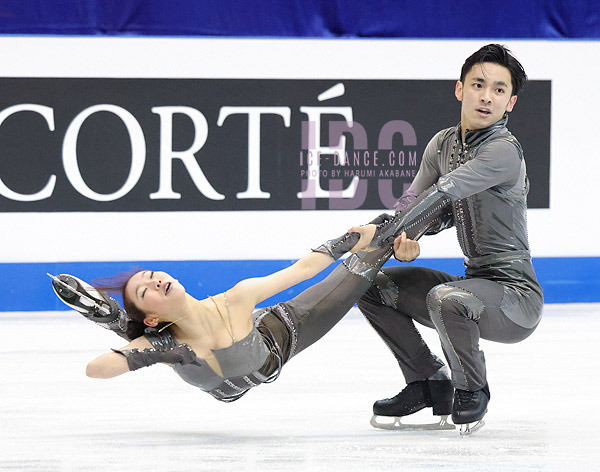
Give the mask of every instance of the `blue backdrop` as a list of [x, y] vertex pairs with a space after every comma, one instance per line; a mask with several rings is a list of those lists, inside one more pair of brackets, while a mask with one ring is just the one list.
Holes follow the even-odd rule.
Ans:
[[114, 0], [0, 0], [0, 34], [101, 35], [167, 35], [171, 36], [290, 37], [422, 38], [600, 38], [600, 2], [593, 0], [494, 0], [479, 1], [459, 0], [380, 0], [371, 2], [350, 0]]

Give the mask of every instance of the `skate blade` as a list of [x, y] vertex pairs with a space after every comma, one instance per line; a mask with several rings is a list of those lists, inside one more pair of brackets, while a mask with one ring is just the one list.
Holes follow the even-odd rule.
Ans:
[[483, 427], [485, 423], [483, 419], [473, 423], [460, 424], [460, 435], [463, 436], [468, 436], [473, 434]]
[[[47, 274], [53, 281], [53, 288], [59, 299], [72, 308], [78, 310], [79, 312], [82, 307], [85, 311], [94, 310], [102, 313], [105, 315], [110, 315], [111, 311], [105, 300], [94, 299], [90, 295], [83, 292], [81, 288], [87, 288], [87, 291], [94, 293], [99, 297], [103, 298], [94, 288], [74, 277], [67, 274], [60, 274], [58, 277], [48, 273]], [[63, 297], [59, 291], [59, 287], [76, 296], [81, 300], [85, 301], [90, 305], [79, 306], [79, 310]], [[61, 276], [69, 278], [75, 282], [76, 287], [72, 287], [67, 283], [59, 278]], [[99, 301], [103, 301], [105, 305], [100, 304]], [[88, 285], [85, 287], [81, 284]]]
[[413, 424], [402, 423], [402, 417], [388, 417], [384, 416], [383, 418], [389, 418], [393, 420], [391, 423], [380, 422], [378, 421], [379, 415], [373, 415], [370, 421], [371, 426], [378, 429], [389, 430], [423, 431], [440, 430], [452, 430], [457, 429], [455, 425], [447, 421], [448, 415], [441, 415], [439, 422], [435, 423]]

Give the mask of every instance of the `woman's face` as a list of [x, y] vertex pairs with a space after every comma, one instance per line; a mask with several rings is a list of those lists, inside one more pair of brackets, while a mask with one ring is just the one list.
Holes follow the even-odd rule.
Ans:
[[125, 294], [132, 303], [149, 317], [157, 316], [163, 320], [169, 320], [170, 315], [180, 313], [185, 296], [185, 289], [178, 281], [165, 272], [148, 270], [144, 270], [133, 275], [128, 282], [125, 289]]

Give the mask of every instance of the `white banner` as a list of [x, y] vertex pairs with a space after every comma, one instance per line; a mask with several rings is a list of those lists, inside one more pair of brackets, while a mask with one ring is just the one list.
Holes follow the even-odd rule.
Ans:
[[[4, 77], [105, 78], [333, 79], [456, 80], [466, 57], [487, 42], [480, 41], [330, 40], [95, 38], [34, 38], [0, 37]], [[0, 213], [2, 262], [159, 260], [296, 259], [322, 241], [377, 216], [374, 211], [302, 211], [56, 213]], [[529, 235], [533, 256], [600, 256], [595, 234], [600, 227], [592, 201], [600, 168], [600, 135], [593, 115], [600, 100], [600, 88], [581, 83], [580, 78], [596, 77], [598, 68], [594, 58], [600, 57], [600, 42], [534, 41], [498, 41], [506, 44], [524, 65], [530, 79], [550, 80], [552, 84], [550, 208], [529, 210]], [[453, 229], [436, 236], [422, 239], [422, 257], [461, 257]], [[427, 96], [415, 98], [427, 107]], [[518, 138], [520, 130], [511, 129]]]

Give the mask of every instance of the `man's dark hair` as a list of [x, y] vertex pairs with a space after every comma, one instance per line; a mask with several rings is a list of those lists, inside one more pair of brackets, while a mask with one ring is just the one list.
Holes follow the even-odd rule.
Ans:
[[475, 64], [479, 64], [487, 62], [497, 64], [507, 68], [511, 75], [512, 87], [512, 91], [511, 95], [517, 95], [522, 89], [527, 80], [527, 76], [523, 67], [519, 61], [513, 56], [509, 49], [502, 45], [496, 44], [488, 44], [477, 51], [468, 58], [463, 65], [461, 71], [460, 81], [464, 83], [466, 76]]

